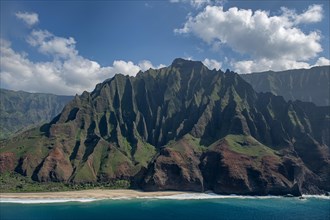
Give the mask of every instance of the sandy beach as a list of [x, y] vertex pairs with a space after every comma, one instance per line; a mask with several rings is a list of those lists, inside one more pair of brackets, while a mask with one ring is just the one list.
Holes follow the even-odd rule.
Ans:
[[[34, 203], [76, 201], [86, 202], [91, 201], [97, 200], [112, 199], [124, 199], [147, 198], [158, 198], [186, 200], [187, 199], [208, 199], [233, 198], [248, 199], [246, 198], [255, 199], [280, 198], [285, 198], [282, 196], [276, 196], [272, 195], [264, 196], [254, 196], [226, 195], [221, 195], [215, 194], [211, 192], [202, 193], [194, 192], [172, 191], [167, 191], [147, 192], [136, 190], [117, 190], [95, 189], [88, 190], [75, 191], [53, 192], [41, 192], [19, 193], [0, 193], [0, 202], [7, 202], [30, 203]], [[303, 195], [304, 198], [309, 198], [330, 199], [330, 196], [320, 195]]]
[[146, 192], [134, 190], [111, 190], [95, 189], [90, 190], [73, 191], [57, 192], [43, 192], [21, 193], [0, 193], [0, 199], [37, 199], [35, 200], [43, 199], [106, 199], [127, 198], [134, 198], [149, 197], [170, 196], [183, 194], [186, 192], [170, 191], [150, 192]]

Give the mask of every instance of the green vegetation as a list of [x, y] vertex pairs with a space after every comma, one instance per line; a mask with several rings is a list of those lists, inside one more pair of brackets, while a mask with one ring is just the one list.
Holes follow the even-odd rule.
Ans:
[[8, 192], [28, 192], [59, 191], [66, 191], [71, 190], [71, 188], [63, 183], [50, 182], [46, 183], [35, 182], [30, 179], [30, 178], [14, 173], [6, 173], [0, 175], [0, 191], [1, 193]]
[[28, 153], [31, 155], [38, 157], [42, 157], [42, 155], [46, 155], [49, 149], [45, 147], [49, 141], [39, 130], [39, 128], [33, 128], [23, 134], [19, 136], [17, 136], [7, 141], [6, 140], [1, 142], [1, 145], [5, 146], [0, 148], [0, 153], [5, 152], [13, 152], [18, 157], [20, 157]]
[[126, 180], [113, 180], [106, 183], [97, 183], [93, 182], [87, 183], [73, 183], [51, 182], [37, 182], [33, 181], [29, 178], [15, 173], [6, 173], [0, 175], [0, 193], [26, 192], [49, 192], [70, 191], [75, 190], [98, 189], [126, 189], [131, 188], [130, 181]]
[[93, 173], [93, 172], [91, 168], [86, 161], [81, 167], [79, 165], [76, 174], [74, 178], [75, 181], [78, 182], [83, 182], [96, 181], [96, 177]]
[[142, 146], [138, 146], [134, 156], [135, 161], [142, 165], [143, 167], [147, 167], [147, 166], [151, 159], [156, 153], [156, 151], [155, 147], [147, 143], [144, 143], [140, 145]]
[[230, 150], [231, 150], [237, 153], [244, 154], [249, 156], [258, 157], [262, 157], [268, 155], [276, 156], [275, 151], [272, 149], [262, 144], [250, 136], [238, 135], [228, 135], [224, 138], [228, 144]]
[[200, 138], [196, 138], [189, 134], [188, 134], [178, 141], [174, 141], [169, 143], [167, 146], [167, 147], [172, 149], [181, 153], [183, 153], [188, 149], [192, 148], [196, 152], [203, 152], [208, 149], [204, 146], [200, 144]]
[[0, 89], [0, 139], [4, 139], [10, 137], [16, 132], [23, 131], [34, 126], [41, 125], [41, 124], [49, 121], [59, 113], [61, 112], [63, 108], [69, 101], [74, 98], [71, 96], [59, 96], [50, 94], [34, 93], [30, 93], [19, 91], [19, 92], [2, 89]]

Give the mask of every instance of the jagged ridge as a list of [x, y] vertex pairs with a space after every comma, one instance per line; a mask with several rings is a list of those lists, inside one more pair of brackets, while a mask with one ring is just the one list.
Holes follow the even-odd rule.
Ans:
[[9, 153], [13, 151], [18, 163], [1, 169], [13, 169], [38, 181], [105, 182], [117, 179], [125, 179], [146, 190], [190, 190], [197, 191], [212, 190], [221, 193], [258, 194], [298, 194], [302, 192], [316, 193], [329, 189], [329, 175], [326, 171], [329, 167], [329, 107], [320, 108], [310, 103], [286, 101], [281, 97], [266, 93], [256, 93], [251, 86], [234, 73], [209, 70], [200, 62], [175, 59], [171, 66], [157, 70], [151, 69], [134, 77], [118, 75], [98, 85], [92, 93], [85, 92], [80, 96], [76, 96], [53, 121], [37, 130], [28, 131], [24, 136], [5, 142], [1, 148], [2, 156], [0, 161], [13, 160]]

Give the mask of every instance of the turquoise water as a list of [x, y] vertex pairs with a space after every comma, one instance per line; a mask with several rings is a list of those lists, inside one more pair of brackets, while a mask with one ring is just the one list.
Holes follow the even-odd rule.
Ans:
[[32, 204], [0, 203], [0, 220], [13, 219], [38, 219], [42, 220], [53, 219], [107, 219], [111, 220], [124, 219], [139, 219], [144, 220], [153, 219], [157, 220], [168, 219], [187, 219], [191, 220], [198, 219], [291, 219], [301, 219], [316, 220], [321, 219], [330, 220], [330, 199], [325, 199], [309, 198], [305, 200], [300, 200], [296, 198], [271, 198], [267, 199], [241, 198], [223, 198], [221, 199], [183, 200], [149, 199], [117, 200], [104, 200], [89, 202], [77, 202]]

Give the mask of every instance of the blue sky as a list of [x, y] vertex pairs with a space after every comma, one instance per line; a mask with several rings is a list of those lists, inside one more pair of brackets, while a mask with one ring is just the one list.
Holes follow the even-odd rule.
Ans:
[[242, 73], [270, 70], [282, 70], [296, 68], [307, 68], [317, 65], [329, 65], [329, 1], [229, 1], [169, 0], [167, 1], [1, 1], [1, 87], [16, 90], [23, 90], [33, 92], [47, 92], [59, 94], [71, 94], [80, 93], [85, 90], [91, 91], [97, 83], [111, 77], [117, 72], [134, 76], [138, 71], [167, 66], [177, 57], [202, 61], [210, 68], [226, 70], [227, 68]]

